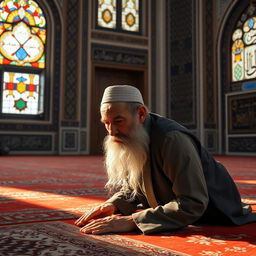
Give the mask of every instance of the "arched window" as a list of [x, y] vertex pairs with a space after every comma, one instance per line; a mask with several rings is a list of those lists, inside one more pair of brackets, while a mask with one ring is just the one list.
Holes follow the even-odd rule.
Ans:
[[36, 1], [28, 0], [5, 0], [0, 2], [0, 48], [1, 88], [1, 114], [21, 116], [38, 115], [43, 114], [44, 110], [44, 81], [43, 77], [46, 57], [45, 55], [46, 33], [46, 20], [42, 10]]
[[[256, 78], [256, 15], [246, 15], [242, 17], [237, 24], [232, 36], [232, 44], [231, 48], [232, 56], [232, 82], [240, 81], [250, 79]], [[247, 17], [244, 20], [243, 17]]]
[[141, 0], [97, 0], [97, 27], [101, 28], [110, 29], [115, 31], [122, 32], [141, 33]]

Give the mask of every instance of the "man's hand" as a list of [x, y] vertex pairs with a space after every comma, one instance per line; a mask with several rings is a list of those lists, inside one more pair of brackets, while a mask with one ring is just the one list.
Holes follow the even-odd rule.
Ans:
[[112, 215], [107, 217], [94, 220], [86, 225], [82, 228], [80, 230], [81, 232], [89, 234], [100, 234], [112, 232], [116, 233], [121, 232], [128, 232], [133, 230], [137, 228], [137, 227], [131, 216], [124, 216]]
[[91, 209], [89, 212], [87, 212], [81, 216], [78, 220], [75, 221], [75, 224], [80, 227], [83, 226], [93, 219], [97, 219], [102, 218], [107, 216], [111, 216], [117, 209], [114, 204], [110, 203], [105, 203], [103, 204]]

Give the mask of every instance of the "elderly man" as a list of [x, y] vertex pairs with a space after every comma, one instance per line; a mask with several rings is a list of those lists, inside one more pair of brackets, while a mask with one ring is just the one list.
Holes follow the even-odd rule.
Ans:
[[256, 214], [252, 213], [250, 207], [241, 203], [241, 199], [235, 184], [225, 168], [219, 163], [215, 161], [201, 145], [197, 138], [188, 130], [174, 121], [149, 112], [145, 106], [140, 92], [136, 87], [124, 85], [108, 86], [103, 95], [100, 109], [102, 122], [105, 126], [108, 134], [104, 142], [105, 158], [105, 164], [108, 176], [107, 188], [114, 194], [109, 200], [81, 216], [75, 223], [82, 228], [80, 232], [96, 234], [112, 232], [126, 232], [138, 229], [144, 234], [166, 231], [175, 230], [194, 223], [204, 223], [234, 225], [240, 225], [251, 222], [256, 221]]

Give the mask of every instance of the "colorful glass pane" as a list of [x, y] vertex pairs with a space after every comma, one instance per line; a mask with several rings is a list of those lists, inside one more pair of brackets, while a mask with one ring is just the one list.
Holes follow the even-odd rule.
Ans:
[[232, 56], [232, 80], [233, 82], [256, 78], [256, 17], [251, 17], [246, 20], [241, 28], [237, 28], [234, 32], [232, 36], [233, 41], [231, 50]]
[[244, 23], [243, 29], [244, 33], [243, 37], [244, 41], [247, 45], [252, 45], [250, 44], [256, 43], [256, 18], [254, 17], [253, 17], [249, 19]]
[[244, 79], [248, 79], [255, 78], [256, 76], [256, 46], [255, 44], [247, 47], [245, 47], [244, 62]]
[[31, 0], [5, 0], [0, 3], [0, 64], [5, 64], [41, 68], [45, 68], [45, 58], [44, 54], [46, 38], [46, 21], [43, 12], [36, 2]]
[[123, 30], [132, 31], [134, 32], [139, 31], [139, 0], [122, 0], [122, 28]]
[[[244, 67], [244, 61], [243, 63], [244, 57], [244, 44], [242, 40], [240, 39], [236, 39], [238, 40], [235, 40], [232, 46], [232, 65], [233, 73], [232, 80], [234, 81], [238, 81], [242, 79], [243, 79]], [[233, 38], [235, 38], [234, 35]]]
[[116, 28], [116, 0], [98, 0], [98, 21], [97, 21], [99, 26], [107, 28]]
[[40, 114], [42, 110], [43, 102], [43, 98], [41, 92], [39, 97], [39, 92], [43, 91], [39, 84], [39, 75], [37, 74], [6, 72], [4, 72], [2, 100], [2, 113], [11, 114]]

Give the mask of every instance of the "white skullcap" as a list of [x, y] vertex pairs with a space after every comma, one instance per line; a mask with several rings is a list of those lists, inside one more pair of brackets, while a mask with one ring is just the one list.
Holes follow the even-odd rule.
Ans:
[[144, 102], [141, 94], [139, 90], [135, 87], [128, 85], [112, 85], [114, 86], [110, 86], [105, 89], [102, 99], [101, 104], [113, 102], [133, 102], [140, 103], [144, 106]]

